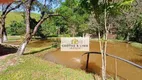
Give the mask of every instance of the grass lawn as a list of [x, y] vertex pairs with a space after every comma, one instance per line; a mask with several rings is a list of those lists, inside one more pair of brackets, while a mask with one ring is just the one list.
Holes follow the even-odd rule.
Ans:
[[[25, 53], [26, 54], [20, 57], [17, 57], [16, 54], [14, 54], [10, 55], [3, 60], [0, 60], [0, 66], [6, 67], [0, 72], [0, 80], [94, 80], [94, 78], [92, 74], [87, 73], [84, 71], [76, 69], [67, 68], [64, 66], [57, 64], [44, 60], [41, 58], [39, 58], [39, 55], [44, 55], [45, 52], [52, 48], [53, 50], [54, 48], [53, 46], [53, 49], [51, 44], [45, 42], [44, 45], [42, 45], [38, 44], [42, 47], [39, 47], [39, 48], [35, 46], [37, 44], [30, 44], [26, 47], [28, 48]], [[14, 39], [18, 40], [21, 38], [17, 36]], [[9, 37], [11, 42], [12, 41], [13, 41], [13, 37]], [[13, 62], [14, 60], [14, 64]]]
[[[135, 47], [142, 50], [142, 43], [134, 42], [131, 41], [129, 42], [128, 43], [134, 47]], [[125, 42], [127, 41], [122, 40], [112, 39], [108, 39], [108, 42]], [[98, 41], [98, 38], [92, 38], [94, 39], [90, 39], [93, 40]]]
[[[22, 18], [23, 13], [21, 12], [11, 12], [7, 15], [6, 20], [6, 27], [8, 27], [12, 22], [13, 21], [18, 21], [19, 22], [23, 20], [23, 16]], [[39, 15], [40, 14], [32, 13], [31, 16], [36, 19], [39, 19], [40, 18]], [[1, 12], [0, 11], [0, 13], [1, 13]]]
[[142, 44], [140, 43], [134, 42], [129, 43], [133, 46], [142, 50]]
[[94, 80], [93, 76], [91, 75], [93, 74], [88, 74], [85, 72], [81, 70], [76, 70], [68, 68], [65, 67], [60, 65], [49, 62], [41, 59], [32, 55], [24, 55], [26, 56], [22, 56], [19, 58], [18, 59], [19, 62], [16, 65], [8, 67], [8, 68], [0, 73], [0, 80]]

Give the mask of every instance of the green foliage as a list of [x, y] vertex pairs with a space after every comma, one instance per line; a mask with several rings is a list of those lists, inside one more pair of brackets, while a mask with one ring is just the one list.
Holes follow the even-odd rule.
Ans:
[[13, 21], [17, 20], [15, 21], [20, 22], [23, 20], [23, 19], [21, 15], [22, 15], [22, 13], [16, 12], [11, 12], [7, 15], [6, 20], [6, 27], [8, 27], [12, 22]]
[[142, 6], [140, 1], [140, 4], [138, 4], [132, 7], [131, 5], [131, 10], [130, 8], [129, 12], [124, 12], [123, 15], [119, 16], [118, 20], [117, 21], [119, 25], [118, 26], [118, 31], [117, 33], [118, 39], [121, 39], [129, 41], [129, 40], [132, 41], [142, 42], [142, 35], [141, 37], [142, 33], [141, 34], [142, 30], [142, 11], [138, 9], [140, 9]]
[[[135, 42], [131, 42], [130, 44], [135, 47], [142, 50], [142, 44], [140, 43]], [[142, 53], [139, 54], [142, 55]]]
[[123, 7], [123, 9], [129, 9], [127, 8], [131, 7], [133, 6], [131, 4], [136, 0], [123, 0], [120, 4], [121, 7]]
[[12, 24], [11, 23], [9, 27], [7, 27], [7, 33], [10, 35], [23, 35], [25, 32], [25, 24], [23, 22], [19, 22], [13, 21]]
[[[104, 12], [106, 8], [107, 14], [107, 27], [109, 27], [109, 32], [113, 33], [113, 34], [117, 33], [117, 39], [122, 39], [127, 40], [125, 39], [137, 41], [142, 41], [141, 32], [141, 24], [140, 26], [141, 21], [139, 20], [138, 22], [138, 17], [136, 16], [140, 15], [140, 11], [139, 9], [141, 5], [138, 1], [139, 5], [136, 3], [137, 5], [134, 4], [135, 0], [122, 0], [110, 1], [107, 3], [104, 2], [104, 0], [80, 0], [81, 6], [83, 8], [90, 14], [89, 21], [89, 23], [90, 31], [96, 33], [95, 35], [97, 35], [97, 33], [99, 30], [102, 35], [105, 33], [104, 26]], [[115, 30], [116, 28], [115, 33], [114, 32], [114, 28]], [[110, 26], [111, 25], [113, 26]]]
[[[61, 8], [60, 6], [57, 10], [58, 13], [59, 11], [59, 14], [63, 14], [61, 15], [65, 17], [61, 19], [62, 18], [58, 18], [59, 20], [57, 21], [62, 21], [59, 23], [63, 23], [63, 25], [61, 24], [57, 26], [61, 26], [60, 29], [64, 30], [64, 32], [72, 36], [78, 36], [80, 34], [86, 33], [81, 31], [84, 31], [85, 31], [88, 26], [85, 25], [86, 24], [87, 24], [88, 19], [89, 15], [84, 9], [80, 7], [80, 5], [79, 0], [66, 0], [66, 1], [62, 3]], [[85, 30], [83, 30], [84, 27], [82, 26], [84, 25], [86, 26]], [[80, 29], [81, 27], [82, 29]]]
[[133, 41], [141, 42], [142, 44], [142, 17], [141, 20], [136, 22], [134, 26], [131, 31], [131, 35], [130, 39]]
[[89, 33], [89, 31], [88, 24], [84, 24], [86, 23], [79, 25], [79, 28], [77, 29], [78, 33], [77, 35], [82, 36], [83, 33]]
[[[142, 35], [141, 37], [142, 33], [142, 17], [141, 20], [137, 18], [138, 19], [133, 20], [134, 23], [130, 22], [133, 24], [130, 28], [129, 26], [131, 26], [126, 24], [129, 23], [125, 21], [127, 20], [121, 21], [120, 26], [118, 29], [117, 34], [117, 38], [120, 39], [126, 40], [127, 37], [129, 37], [129, 40], [132, 41], [142, 42]], [[128, 34], [129, 32], [129, 36]]]
[[[82, 34], [89, 33], [95, 35], [97, 35], [98, 31], [100, 31], [102, 35], [103, 33], [104, 35], [104, 11], [106, 6], [107, 14], [107, 25], [108, 27], [110, 23], [112, 25], [110, 28], [109, 32], [114, 32], [114, 34], [117, 33], [117, 38], [120, 39], [126, 39], [126, 38], [129, 32], [130, 34], [130, 40], [139, 41], [140, 43], [142, 34], [141, 25], [140, 10], [142, 6], [137, 7], [137, 5], [136, 4], [134, 8], [133, 5], [135, 0], [117, 0], [113, 2], [110, 2], [106, 4], [104, 4], [103, 0], [66, 0], [61, 3], [57, 3], [58, 5], [60, 4], [60, 6], [56, 8], [52, 8], [48, 5], [44, 6], [43, 3], [44, 2], [35, 1], [33, 5], [32, 10], [33, 11], [37, 10], [42, 13], [43, 11], [47, 12], [43, 14], [46, 14], [55, 12], [63, 16], [53, 17], [48, 20], [41, 25], [38, 30], [36, 34], [36, 36], [40, 36], [41, 38], [51, 36], [82, 36]], [[7, 16], [6, 20], [6, 24], [13, 26], [7, 30], [9, 35], [21, 35], [25, 29], [21, 28], [23, 29], [15, 30], [20, 27], [13, 27], [16, 26], [22, 26], [23, 28], [24, 23], [20, 22], [23, 21], [22, 16], [21, 18], [22, 12], [12, 12]], [[31, 15], [34, 20], [31, 20], [31, 26], [32, 30], [37, 23], [39, 19], [40, 18], [38, 14], [34, 14], [32, 13]], [[17, 23], [13, 23], [10, 25], [11, 22], [16, 19], [17, 21]], [[116, 31], [111, 30], [111, 28], [116, 29]], [[54, 3], [54, 1], [56, 2], [56, 0], [53, 0]], [[139, 17], [136, 16], [140, 15], [139, 16]], [[132, 26], [131, 28], [129, 27]]]
[[43, 23], [41, 27], [41, 31], [46, 37], [50, 36], [54, 37], [52, 36], [57, 36], [57, 28], [52, 21], [53, 20], [49, 21], [51, 20], [47, 20], [47, 21]]

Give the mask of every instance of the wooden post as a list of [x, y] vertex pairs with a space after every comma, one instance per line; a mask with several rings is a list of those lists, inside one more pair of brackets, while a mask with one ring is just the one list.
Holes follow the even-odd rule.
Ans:
[[89, 52], [87, 55], [86, 66], [86, 72], [88, 70], [88, 66], [89, 60]]
[[115, 61], [115, 80], [117, 80], [117, 59], [115, 58], [114, 57]]

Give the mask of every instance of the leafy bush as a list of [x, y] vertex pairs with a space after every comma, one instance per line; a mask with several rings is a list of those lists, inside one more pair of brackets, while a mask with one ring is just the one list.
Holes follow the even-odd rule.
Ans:
[[23, 35], [25, 32], [25, 28], [26, 30], [24, 22], [20, 22], [14, 21], [10, 24], [10, 26], [6, 28], [8, 29], [6, 29], [8, 34], [11, 35]]
[[134, 27], [133, 26], [132, 33], [130, 39], [133, 41], [141, 42], [142, 44], [142, 21], [139, 22], [138, 21]]
[[43, 23], [41, 27], [40, 32], [47, 37], [49, 37], [52, 36], [50, 37], [57, 36], [57, 26], [56, 26], [52, 23], [46, 22], [44, 23]]
[[[133, 41], [140, 42], [142, 43], [142, 18], [136, 20], [135, 21], [132, 27], [130, 28], [127, 24], [126, 26], [126, 22], [124, 20], [123, 23], [119, 24], [122, 25], [118, 28], [117, 35], [117, 39], [124, 40], [128, 39], [126, 38], [129, 37], [129, 41]], [[128, 33], [129, 33], [129, 34], [128, 35]]]

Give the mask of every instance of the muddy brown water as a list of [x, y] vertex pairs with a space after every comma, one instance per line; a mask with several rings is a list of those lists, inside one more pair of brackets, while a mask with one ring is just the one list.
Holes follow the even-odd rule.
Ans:
[[[58, 64], [61, 64], [67, 67], [73, 68], [77, 68], [85, 69], [86, 63], [86, 59], [87, 55], [83, 56], [81, 55], [86, 52], [79, 52], [71, 51], [72, 52], [61, 51], [60, 49], [56, 49], [58, 50], [51, 51], [47, 53], [44, 57], [44, 59], [54, 62]], [[142, 69], [140, 69], [136, 67], [125, 62], [118, 60], [113, 59], [115, 58], [107, 57], [107, 74], [113, 76], [117, 74], [121, 79], [126, 80], [142, 80]], [[109, 42], [108, 45], [107, 49], [107, 53], [109, 53], [126, 59], [134, 62], [140, 65], [142, 65], [142, 52], [141, 50], [131, 46], [130, 44], [119, 42]], [[91, 54], [89, 62], [89, 66], [88, 70], [91, 72], [99, 74], [101, 74], [101, 55], [97, 54]], [[99, 51], [99, 43], [96, 41], [90, 41], [90, 51]]]
[[[64, 65], [64, 66], [77, 69], [81, 69], [85, 70], [86, 63], [86, 59], [87, 55], [83, 56], [81, 55], [85, 53], [86, 52], [74, 52], [76, 51], [68, 52], [64, 52], [59, 50], [61, 49], [57, 49], [57, 50], [48, 51], [44, 57], [43, 58], [49, 61], [55, 62], [55, 63]], [[107, 57], [107, 74], [114, 76], [117, 72], [117, 74], [121, 79], [126, 80], [142, 80], [142, 69], [140, 69], [136, 67], [125, 62], [118, 60], [113, 59], [115, 58]], [[108, 45], [107, 49], [107, 53], [109, 53], [126, 59], [138, 64], [142, 66], [142, 52], [141, 50], [131, 46], [130, 44], [119, 42], [109, 42]], [[92, 54], [90, 56], [88, 72], [89, 71], [97, 74], [101, 74], [101, 55], [97, 54]], [[41, 47], [50, 46], [47, 44], [51, 42], [50, 41], [42, 40], [37, 40], [35, 41], [31, 41], [29, 45], [27, 46], [32, 47]], [[90, 51], [98, 51], [99, 53], [99, 43], [96, 41], [90, 41]], [[8, 42], [16, 45], [21, 43], [19, 42]]]

